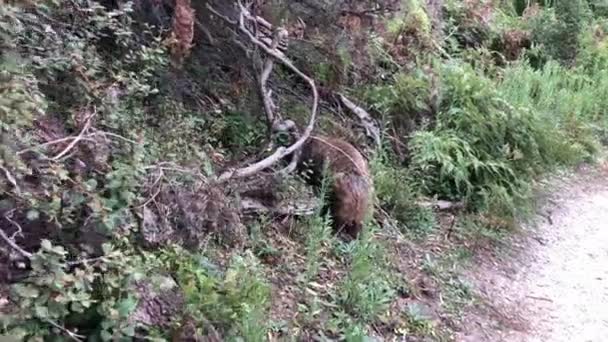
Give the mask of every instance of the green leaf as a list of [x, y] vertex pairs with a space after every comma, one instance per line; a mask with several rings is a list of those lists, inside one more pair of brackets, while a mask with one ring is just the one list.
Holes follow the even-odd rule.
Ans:
[[122, 329], [122, 333], [127, 336], [134, 336], [135, 334], [135, 327], [132, 325], [130, 325]]
[[27, 212], [26, 216], [29, 221], [34, 221], [38, 219], [39, 217], [39, 213], [37, 210], [33, 209]]
[[128, 317], [132, 311], [136, 308], [138, 302], [137, 298], [131, 296], [124, 299], [120, 302], [119, 301], [117, 309], [121, 317]]
[[47, 251], [53, 250], [52, 249], [52, 244], [48, 239], [45, 239], [41, 240], [41, 248]]
[[104, 341], [111, 341], [113, 338], [111, 333], [106, 330], [102, 330], [100, 334], [101, 339]]
[[48, 313], [49, 315], [48, 308], [45, 306], [36, 306], [35, 309], [36, 316], [39, 318], [44, 319], [48, 318]]
[[106, 255], [110, 255], [113, 250], [113, 248], [112, 244], [108, 243], [104, 243], [103, 245], [102, 243], [102, 250], [105, 256]]
[[63, 169], [61, 169], [60, 171], [59, 169], [57, 176], [58, 176], [60, 180], [65, 180], [69, 179], [69, 174], [67, 170]]
[[28, 298], [36, 298], [40, 295], [38, 289], [32, 286], [28, 285], [21, 284], [17, 284], [13, 286], [14, 291], [21, 297]]

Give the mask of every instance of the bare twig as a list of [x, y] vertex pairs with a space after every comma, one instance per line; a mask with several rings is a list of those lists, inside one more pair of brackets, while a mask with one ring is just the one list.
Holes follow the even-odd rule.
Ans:
[[[100, 130], [89, 127], [89, 130], [94, 130], [94, 132], [89, 134], [84, 135], [72, 136], [65, 137], [50, 141], [34, 146], [21, 150], [16, 153], [17, 155], [21, 155], [27, 152], [33, 151], [37, 149], [46, 147], [64, 142], [71, 141], [75, 144], [74, 140], [82, 141], [83, 140], [91, 142], [96, 142], [93, 138], [100, 135], [113, 137], [135, 145], [139, 142], [127, 138], [115, 133]], [[49, 159], [56, 159], [54, 158], [46, 158]]]
[[271, 127], [275, 120], [274, 111], [276, 107], [273, 102], [272, 97], [271, 90], [267, 89], [267, 84], [274, 65], [274, 62], [272, 58], [267, 58], [265, 62], [264, 61], [264, 66], [260, 76], [260, 88], [262, 99], [263, 104], [266, 115], [268, 127]]
[[241, 210], [245, 212], [266, 213], [278, 215], [297, 216], [310, 216], [314, 214], [319, 207], [316, 205], [301, 206], [293, 205], [289, 205], [277, 207], [273, 207], [267, 206], [262, 203], [261, 202], [251, 198], [245, 198], [240, 200], [240, 204]]
[[[0, 238], [6, 242], [9, 246], [24, 257], [30, 259], [34, 258], [34, 254], [27, 251], [17, 245], [14, 239], [17, 234], [21, 235], [22, 231], [22, 227], [17, 223], [6, 215], [4, 218], [16, 227], [18, 231], [14, 233], [10, 238], [3, 229], [0, 229]], [[106, 259], [106, 256], [101, 256], [99, 257], [91, 258], [72, 261], [69, 261], [64, 264], [64, 266], [73, 266], [83, 264], [90, 263]]]
[[61, 325], [47, 318], [45, 321], [50, 324], [64, 333], [70, 338], [75, 341], [83, 341], [85, 338], [85, 336], [79, 335], [67, 329]]
[[11, 236], [10, 238], [13, 242], [17, 236], [23, 237], [23, 230], [21, 226], [10, 217], [15, 210], [16, 209], [13, 209], [5, 215], [5, 219], [11, 223], [11, 224], [17, 228], [17, 229]]
[[[309, 122], [301, 137], [293, 144], [287, 148], [281, 147], [276, 150], [273, 154], [258, 162], [249, 166], [225, 172], [218, 177], [216, 181], [221, 183], [236, 178], [248, 177], [273, 165], [286, 156], [300, 149], [309, 137], [315, 125], [318, 108], [319, 96], [316, 86], [313, 80], [301, 71], [281, 52], [268, 46], [254, 36], [245, 26], [244, 19], [249, 15], [247, 9], [239, 2], [240, 12], [238, 26], [239, 30], [247, 36], [251, 42], [268, 54], [271, 57], [279, 61], [298, 76], [304, 80], [310, 87], [313, 93], [313, 100]], [[229, 23], [235, 25], [234, 21], [220, 14], [207, 3], [207, 8], [219, 17]]]
[[528, 298], [542, 301], [552, 302], [554, 301], [549, 298], [535, 296], [527, 295], [526, 297]]
[[358, 117], [366, 131], [367, 136], [373, 139], [373, 140], [377, 148], [381, 146], [380, 129], [373, 119], [371, 115], [361, 107], [357, 105], [350, 100], [342, 94], [338, 94], [339, 98], [343, 105], [347, 108], [354, 114]]
[[[31, 151], [41, 148], [57, 144], [69, 141], [72, 141], [78, 138], [78, 136], [70, 136], [66, 137], [50, 141], [31, 147], [21, 150], [17, 152], [17, 156], [25, 153]], [[90, 134], [83, 136], [79, 139], [93, 142], [95, 141], [91, 138], [95, 136], [95, 134], [94, 134]]]
[[194, 22], [197, 28], [204, 34], [208, 41], [210, 46], [216, 46], [216, 44], [215, 40], [213, 36], [207, 27], [200, 22], [199, 20], [195, 20]]
[[2, 165], [0, 165], [0, 170], [2, 170], [4, 172], [5, 176], [9, 182], [14, 187], [16, 192], [19, 193], [20, 191], [20, 189], [14, 177], [10, 172], [8, 169], [7, 169]]
[[50, 159], [56, 161], [60, 159], [65, 155], [83, 138], [90, 127], [92, 122], [92, 118], [97, 114], [96, 110], [90, 115], [89, 115], [87, 119], [83, 128], [77, 137], [61, 152], [57, 155]]
[[430, 208], [436, 210], [441, 211], [460, 210], [465, 207], [465, 202], [455, 202], [443, 200], [438, 200], [436, 201], [418, 201], [416, 204], [422, 207]]
[[29, 259], [33, 258], [33, 254], [24, 250], [24, 249], [17, 245], [14, 240], [9, 237], [4, 230], [0, 229], [0, 238], [1, 238], [12, 248], [20, 254], [25, 257]]
[[140, 144], [137, 141], [124, 137], [115, 133], [99, 130], [95, 129], [95, 131], [94, 135], [98, 135], [99, 134], [103, 135], [107, 135], [124, 141], [132, 144], [136, 145]]
[[142, 204], [136, 207], [136, 209], [140, 209], [144, 207], [154, 200], [160, 193], [162, 190], [162, 185], [159, 185], [159, 184], [164, 176], [163, 169], [164, 168], [159, 168], [159, 175], [153, 184], [151, 188], [155, 188], [158, 184], [158, 187], [155, 193], [147, 200]]

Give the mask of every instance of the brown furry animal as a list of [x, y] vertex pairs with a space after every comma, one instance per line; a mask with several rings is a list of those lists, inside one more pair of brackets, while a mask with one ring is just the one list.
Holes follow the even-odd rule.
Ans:
[[309, 184], [320, 187], [323, 177], [323, 171], [325, 167], [331, 177], [331, 182], [329, 204], [335, 227], [339, 231], [343, 231], [356, 238], [362, 228], [364, 219], [372, 207], [370, 206], [373, 190], [373, 186], [368, 167], [367, 162], [358, 150], [351, 144], [341, 139], [321, 136], [311, 136], [303, 147], [299, 167], [299, 171], [309, 171], [306, 178]]

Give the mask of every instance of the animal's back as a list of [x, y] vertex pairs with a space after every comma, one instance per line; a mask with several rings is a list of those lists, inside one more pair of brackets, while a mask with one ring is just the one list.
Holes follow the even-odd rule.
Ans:
[[303, 168], [308, 169], [313, 173], [312, 178], [320, 179], [326, 162], [329, 171], [334, 174], [341, 173], [351, 173], [369, 178], [369, 172], [366, 160], [354, 146], [347, 142], [341, 139], [322, 136], [311, 136], [309, 140], [303, 148], [301, 159], [303, 163]]

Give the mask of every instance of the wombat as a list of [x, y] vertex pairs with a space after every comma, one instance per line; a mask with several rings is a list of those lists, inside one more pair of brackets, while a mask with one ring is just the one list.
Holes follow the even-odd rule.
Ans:
[[298, 165], [299, 171], [305, 174], [305, 178], [309, 184], [320, 188], [323, 178], [323, 171], [326, 170], [330, 180], [328, 209], [330, 209], [335, 228], [348, 234], [354, 238], [357, 237], [363, 226], [364, 219], [372, 208], [371, 204], [373, 185], [370, 175], [367, 162], [359, 151], [351, 144], [341, 139], [316, 135], [310, 137], [303, 147], [300, 161]]

